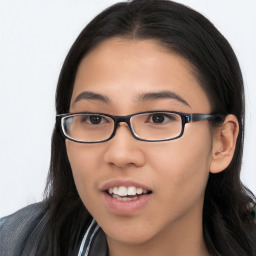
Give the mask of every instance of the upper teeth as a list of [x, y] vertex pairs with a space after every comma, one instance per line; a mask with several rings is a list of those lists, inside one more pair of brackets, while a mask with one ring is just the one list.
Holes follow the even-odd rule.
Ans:
[[144, 193], [144, 194], [148, 192], [147, 190], [141, 188], [137, 188], [133, 186], [128, 187], [120, 186], [121, 187], [117, 187], [109, 188], [108, 190], [109, 194], [115, 194], [121, 196], [125, 196], [130, 195], [130, 196], [138, 194], [140, 194]]

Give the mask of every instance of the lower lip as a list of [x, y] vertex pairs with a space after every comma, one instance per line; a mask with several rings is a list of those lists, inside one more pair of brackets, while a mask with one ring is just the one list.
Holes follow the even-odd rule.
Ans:
[[132, 214], [138, 211], [145, 206], [148, 202], [151, 196], [151, 194], [146, 194], [141, 196], [140, 195], [138, 199], [127, 201], [122, 201], [112, 198], [108, 193], [104, 192], [103, 191], [104, 199], [105, 203], [108, 209], [112, 212], [118, 214], [124, 214], [122, 215]]

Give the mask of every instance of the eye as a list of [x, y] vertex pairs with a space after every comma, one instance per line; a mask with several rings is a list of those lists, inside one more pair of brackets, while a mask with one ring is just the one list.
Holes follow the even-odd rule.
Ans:
[[163, 123], [165, 120], [165, 116], [162, 114], [153, 114], [151, 117], [152, 122], [155, 123]]
[[81, 122], [83, 122], [94, 125], [102, 124], [107, 122], [107, 119], [102, 116], [98, 115], [85, 115], [81, 118]]
[[169, 121], [174, 121], [176, 120], [175, 116], [171, 115], [173, 114], [161, 113], [155, 113], [150, 116], [150, 122], [154, 123], [155, 124], [163, 124]]

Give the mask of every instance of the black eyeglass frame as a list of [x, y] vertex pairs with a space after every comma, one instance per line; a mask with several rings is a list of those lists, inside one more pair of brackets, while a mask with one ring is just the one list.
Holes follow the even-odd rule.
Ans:
[[[224, 121], [226, 115], [217, 113], [215, 114], [190, 113], [185, 113], [172, 111], [160, 110], [155, 110], [153, 111], [147, 111], [135, 113], [129, 115], [121, 116], [112, 115], [104, 113], [90, 112], [80, 112], [72, 113], [56, 114], [56, 121], [60, 123], [61, 130], [64, 137], [74, 142], [90, 144], [95, 143], [101, 143], [110, 140], [115, 136], [119, 123], [123, 122], [127, 124], [133, 137], [138, 140], [142, 141], [151, 142], [158, 142], [174, 140], [180, 138], [184, 133], [186, 123], [201, 121], [206, 120], [215, 120], [218, 124]], [[176, 114], [181, 117], [182, 124], [182, 128], [180, 133], [178, 136], [170, 138], [158, 140], [151, 140], [143, 139], [137, 136], [133, 129], [131, 125], [130, 119], [137, 115], [146, 114], [148, 113], [165, 113]], [[98, 141], [87, 141], [89, 142], [77, 140], [70, 137], [64, 132], [63, 118], [70, 116], [80, 115], [84, 114], [90, 114], [95, 115], [106, 116], [110, 118], [114, 121], [114, 128], [112, 134], [107, 139]]]

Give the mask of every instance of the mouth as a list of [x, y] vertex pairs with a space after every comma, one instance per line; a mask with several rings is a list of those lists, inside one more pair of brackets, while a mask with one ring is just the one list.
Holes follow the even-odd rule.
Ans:
[[144, 185], [132, 181], [116, 180], [115, 179], [109, 181], [103, 185], [102, 189], [105, 205], [109, 211], [115, 214], [122, 215], [131, 215], [135, 214], [144, 209], [148, 203], [152, 200], [152, 196], [153, 192], [150, 188]]
[[114, 199], [125, 202], [126, 201], [132, 201], [137, 200], [141, 197], [146, 196], [144, 195], [149, 195], [153, 192], [151, 191], [140, 187], [130, 186], [129, 187], [123, 186], [115, 187], [117, 186], [113, 187], [112, 187], [104, 191], [105, 193]]

